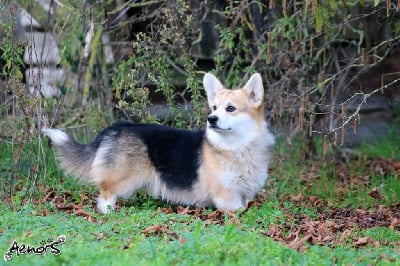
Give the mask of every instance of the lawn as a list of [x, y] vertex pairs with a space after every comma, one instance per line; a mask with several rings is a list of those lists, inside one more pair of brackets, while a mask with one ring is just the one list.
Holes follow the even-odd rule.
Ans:
[[[96, 197], [98, 193], [93, 187], [82, 184], [62, 173], [57, 167], [52, 150], [44, 144], [46, 167], [39, 168], [41, 172], [36, 191], [27, 190], [32, 182], [28, 170], [22, 170], [14, 190], [0, 205], [0, 250], [4, 256], [10, 248], [14, 247], [11, 260], [1, 262], [5, 265], [193, 265], [201, 264], [216, 265], [400, 265], [400, 155], [390, 151], [400, 149], [397, 137], [390, 137], [383, 142], [373, 146], [366, 145], [355, 151], [348, 163], [332, 163], [319, 159], [321, 155], [311, 157], [304, 155], [302, 142], [294, 142], [290, 147], [282, 141], [276, 146], [274, 162], [270, 170], [271, 176], [267, 185], [250, 204], [247, 209], [234, 213], [226, 213], [211, 209], [170, 205], [139, 192], [135, 198], [118, 201], [117, 211], [103, 216], [96, 211]], [[0, 166], [3, 182], [10, 164], [10, 156], [1, 156]], [[39, 253], [47, 246], [47, 254], [26, 254], [29, 246]], [[1, 143], [3, 152], [10, 153], [9, 146]], [[56, 242], [61, 235], [65, 236], [65, 242]], [[60, 255], [52, 254], [59, 249]]]

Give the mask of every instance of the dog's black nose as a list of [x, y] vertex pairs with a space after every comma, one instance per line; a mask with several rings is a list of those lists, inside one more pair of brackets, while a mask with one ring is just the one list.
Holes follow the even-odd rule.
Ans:
[[218, 117], [214, 115], [212, 115], [208, 116], [208, 120], [207, 118], [208, 122], [212, 125], [215, 125], [218, 120]]

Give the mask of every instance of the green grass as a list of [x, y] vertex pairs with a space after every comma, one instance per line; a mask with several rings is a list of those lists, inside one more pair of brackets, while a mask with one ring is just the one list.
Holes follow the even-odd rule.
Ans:
[[[241, 222], [237, 223], [226, 215], [222, 225], [191, 215], [169, 214], [160, 210], [170, 205], [143, 195], [138, 198], [121, 201], [122, 206], [121, 210], [107, 215], [100, 215], [93, 207], [96, 190], [92, 186], [84, 185], [73, 179], [65, 176], [58, 168], [52, 151], [45, 148], [46, 166], [41, 166], [41, 170], [46, 176], [40, 175], [39, 186], [53, 188], [58, 195], [71, 194], [66, 203], [83, 204], [83, 209], [92, 216], [95, 222], [91, 222], [76, 214], [63, 212], [57, 209], [52, 202], [38, 202], [47, 192], [37, 188], [31, 196], [35, 204], [29, 202], [24, 191], [30, 184], [22, 176], [28, 172], [24, 168], [16, 184], [19, 188], [11, 198], [12, 203], [0, 203], [0, 251], [4, 255], [14, 240], [21, 244], [37, 246], [44, 240], [55, 239], [60, 235], [66, 235], [67, 241], [60, 247], [61, 255], [46, 254], [42, 255], [25, 254], [14, 258], [10, 262], [1, 261], [6, 265], [192, 265], [333, 265], [400, 265], [399, 249], [400, 233], [388, 227], [375, 227], [366, 229], [354, 227], [350, 236], [339, 244], [322, 246], [306, 243], [303, 251], [297, 251], [265, 235], [273, 224], [283, 228], [283, 237], [288, 237], [297, 230], [299, 217], [307, 217], [318, 221], [322, 212], [335, 208], [372, 208], [379, 205], [388, 206], [399, 202], [400, 188], [397, 175], [370, 175], [365, 183], [344, 186], [336, 165], [311, 160], [303, 161], [301, 142], [294, 142], [293, 146], [289, 147], [281, 143], [276, 146], [276, 156], [264, 202], [258, 207], [254, 206], [245, 212], [236, 214], [236, 218]], [[360, 152], [364, 155], [396, 159], [386, 150], [379, 154], [377, 148], [371, 146], [362, 148]], [[348, 175], [354, 175], [353, 179], [363, 178], [364, 168], [362, 162], [357, 161], [348, 167]], [[1, 157], [0, 165], [2, 182], [10, 167], [10, 157]], [[142, 232], [152, 225], [167, 226], [169, 231], [158, 234]], [[359, 237], [367, 237], [372, 240], [365, 246], [357, 246], [354, 242]], [[368, 195], [373, 187], [377, 187], [382, 199], [375, 199]], [[309, 197], [318, 197], [322, 203], [314, 206], [310, 203]], [[397, 143], [381, 144], [381, 149], [388, 149]], [[1, 143], [1, 149], [10, 153], [10, 148]], [[82, 193], [86, 193], [90, 199], [82, 201]], [[300, 193], [303, 198], [299, 202], [295, 199]], [[373, 241], [379, 241], [380, 247], [372, 245]], [[22, 159], [30, 163], [28, 156]], [[390, 137], [387, 142], [394, 141]]]
[[[217, 226], [208, 225], [200, 221], [191, 219], [189, 215], [170, 215], [158, 213], [153, 210], [147, 210], [132, 208], [125, 208], [120, 212], [105, 216], [98, 215], [99, 223], [90, 223], [79, 217], [57, 213], [44, 217], [31, 216], [35, 206], [28, 206], [17, 212], [11, 212], [2, 205], [1, 212], [2, 220], [0, 250], [6, 251], [13, 240], [30, 245], [39, 245], [40, 241], [55, 238], [60, 235], [66, 235], [67, 239], [64, 245], [58, 247], [63, 252], [58, 256], [50, 254], [40, 256], [31, 254], [13, 258], [12, 262], [22, 265], [53, 265], [57, 264], [78, 265], [145, 265], [168, 265], [172, 264], [189, 265], [199, 264], [216, 265], [311, 265], [329, 265], [336, 261], [339, 264], [376, 263], [384, 265], [400, 259], [399, 255], [390, 248], [386, 247], [378, 248], [354, 249], [344, 247], [332, 248], [313, 246], [305, 252], [297, 252], [277, 243], [253, 230], [254, 224], [250, 216], [245, 219], [244, 229], [238, 229], [235, 225]], [[152, 224], [167, 224], [171, 230], [186, 240], [184, 243], [164, 234], [157, 236], [148, 236], [140, 232]], [[398, 240], [394, 232], [381, 230], [369, 230], [367, 234], [381, 238], [386, 234]], [[267, 207], [260, 211], [259, 217], [270, 215]], [[250, 223], [246, 224], [247, 219]]]
[[364, 142], [361, 146], [359, 151], [363, 154], [367, 154], [372, 157], [379, 157], [390, 158], [398, 160], [400, 160], [400, 137], [397, 131], [390, 131], [390, 133], [386, 137], [381, 139], [376, 142], [378, 143], [372, 143]]
[[[355, 208], [362, 206], [373, 206], [378, 203], [388, 205], [400, 202], [400, 183], [397, 176], [393, 173], [385, 173], [383, 176], [376, 173], [369, 173], [366, 164], [383, 159], [400, 161], [400, 141], [398, 136], [391, 134], [386, 138], [373, 145], [366, 143], [362, 145], [359, 149], [354, 151], [356, 158], [349, 163], [344, 164], [346, 168], [345, 171], [340, 170], [341, 167], [333, 163], [329, 163], [329, 154], [326, 162], [322, 160], [321, 150], [319, 148], [316, 157], [306, 160], [303, 158], [302, 151], [306, 149], [304, 143], [294, 140], [292, 146], [285, 145], [281, 143], [277, 145], [277, 156], [276, 160], [278, 165], [274, 167], [271, 173], [272, 179], [271, 185], [275, 188], [275, 200], [283, 194], [296, 195], [300, 193], [306, 197], [313, 196], [319, 197], [338, 207], [345, 207], [349, 206]], [[379, 193], [383, 194], [383, 199], [377, 200], [371, 197], [369, 193], [373, 187], [378, 188]], [[318, 138], [316, 141], [317, 148], [321, 146], [321, 142]], [[332, 152], [328, 150], [328, 154]]]

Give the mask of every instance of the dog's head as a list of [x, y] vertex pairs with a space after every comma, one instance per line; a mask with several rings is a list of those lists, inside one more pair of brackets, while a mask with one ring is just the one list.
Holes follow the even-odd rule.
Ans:
[[246, 84], [242, 89], [232, 90], [226, 89], [214, 75], [208, 73], [204, 76], [203, 83], [204, 87], [207, 93], [208, 104], [212, 112], [208, 117], [207, 122], [207, 137], [215, 144], [225, 148], [230, 147], [229, 142], [234, 141], [237, 145], [242, 146], [250, 141], [265, 128], [265, 124], [263, 102], [264, 90], [261, 77], [258, 73], [252, 75]]

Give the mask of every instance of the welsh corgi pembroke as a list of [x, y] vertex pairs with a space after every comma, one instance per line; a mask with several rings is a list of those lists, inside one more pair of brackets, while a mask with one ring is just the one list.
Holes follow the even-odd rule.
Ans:
[[207, 126], [205, 130], [190, 131], [151, 124], [138, 124], [127, 122], [116, 123], [100, 132], [90, 144], [80, 144], [64, 132], [58, 129], [43, 128], [43, 133], [51, 139], [62, 168], [67, 172], [97, 186], [100, 191], [98, 202], [98, 210], [104, 214], [114, 209], [118, 197], [128, 197], [141, 188], [155, 198], [161, 198], [172, 203], [201, 206], [211, 206], [224, 210], [237, 210], [244, 207], [266, 183], [274, 138], [268, 129], [265, 119], [263, 99], [264, 91], [261, 75], [257, 73], [251, 76], [243, 88], [235, 90], [226, 89], [213, 74], [206, 73], [203, 82], [211, 112], [207, 119]]

